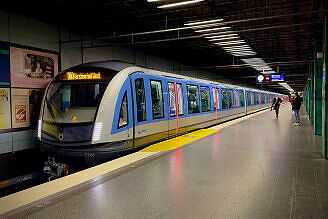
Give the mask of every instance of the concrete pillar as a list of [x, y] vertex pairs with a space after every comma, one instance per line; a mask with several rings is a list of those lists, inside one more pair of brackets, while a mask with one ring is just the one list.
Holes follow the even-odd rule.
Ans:
[[314, 134], [319, 135], [323, 134], [322, 133], [322, 90], [323, 70], [323, 59], [321, 51], [322, 51], [320, 44], [317, 46], [317, 50], [316, 59], [314, 63], [314, 93], [313, 91], [314, 97]]
[[322, 153], [324, 157], [324, 158], [328, 158], [327, 148], [328, 144], [328, 128], [327, 124], [328, 114], [328, 81], [326, 75], [326, 67], [328, 64], [328, 58], [327, 43], [328, 45], [327, 38], [327, 31], [328, 27], [327, 18], [327, 4], [325, 0], [324, 3], [324, 14], [325, 12], [324, 19], [324, 26], [323, 47], [323, 58], [324, 56], [323, 65], [323, 71], [322, 92]]

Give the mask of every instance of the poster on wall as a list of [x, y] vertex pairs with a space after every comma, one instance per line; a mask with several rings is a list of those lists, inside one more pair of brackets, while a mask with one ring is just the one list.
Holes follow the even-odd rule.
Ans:
[[11, 127], [10, 102], [10, 89], [8, 88], [0, 88], [0, 129], [10, 129]]
[[9, 56], [9, 47], [7, 46], [0, 45], [0, 85], [3, 86], [9, 86], [10, 84], [10, 70], [9, 63], [10, 65]]
[[36, 127], [37, 122], [39, 118], [39, 114], [44, 90], [42, 89], [12, 89], [12, 124], [13, 128], [32, 127]]
[[12, 101], [12, 128], [30, 127], [29, 114], [29, 90], [27, 89], [12, 89], [12, 95], [11, 93]]
[[34, 88], [45, 88], [50, 81], [58, 72], [58, 55], [54, 54], [25, 49], [13, 47], [10, 47], [10, 61], [11, 83], [11, 87]]

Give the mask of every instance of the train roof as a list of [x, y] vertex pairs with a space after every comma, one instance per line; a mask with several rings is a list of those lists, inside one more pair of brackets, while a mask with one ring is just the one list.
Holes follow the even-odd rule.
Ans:
[[284, 95], [274, 92], [272, 92], [260, 90], [248, 87], [244, 87], [236, 85], [229, 84], [215, 81], [211, 81], [204, 79], [199, 78], [195, 78], [183, 75], [161, 71], [146, 67], [139, 66], [134, 64], [121, 61], [117, 60], [109, 60], [107, 61], [103, 61], [91, 62], [72, 67], [72, 68], [81, 67], [99, 67], [113, 70], [119, 72], [125, 69], [130, 68], [140, 68], [140, 70], [148, 69], [149, 70], [158, 75], [166, 76], [167, 77], [171, 77], [188, 80], [195, 80], [200, 82], [213, 84], [216, 85], [228, 86], [236, 88], [244, 88], [248, 90], [255, 91], [257, 91], [271, 93], [282, 95]]

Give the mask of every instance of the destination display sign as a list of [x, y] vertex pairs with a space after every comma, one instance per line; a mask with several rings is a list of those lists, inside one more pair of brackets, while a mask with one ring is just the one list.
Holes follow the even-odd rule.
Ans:
[[285, 75], [283, 74], [258, 74], [256, 77], [256, 82], [259, 84], [263, 84], [278, 83], [285, 82]]
[[271, 82], [284, 82], [285, 80], [285, 75], [283, 74], [272, 74], [271, 77]]
[[98, 80], [102, 79], [102, 76], [100, 72], [66, 72], [63, 78], [63, 80]]

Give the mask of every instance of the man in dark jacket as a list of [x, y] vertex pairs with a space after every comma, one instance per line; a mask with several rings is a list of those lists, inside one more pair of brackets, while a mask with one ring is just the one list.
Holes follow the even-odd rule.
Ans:
[[296, 123], [293, 125], [298, 126], [299, 126], [300, 120], [299, 110], [300, 110], [302, 100], [301, 99], [299, 95], [298, 96], [298, 92], [295, 92], [295, 97], [292, 105], [292, 109], [294, 112], [296, 120]]
[[280, 105], [282, 102], [281, 98], [277, 95], [276, 96], [273, 100], [271, 108], [271, 110], [273, 105], [276, 115], [277, 119], [278, 118]]

